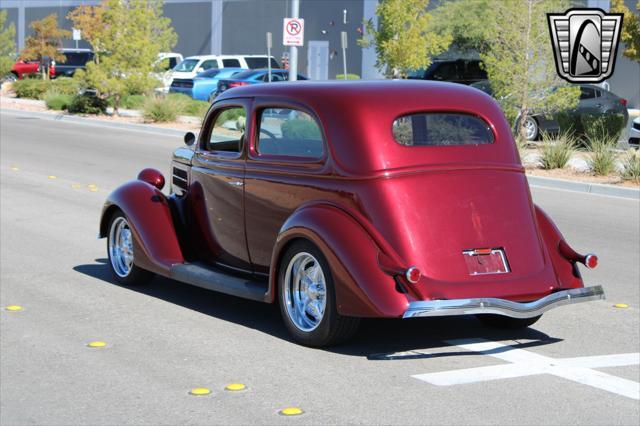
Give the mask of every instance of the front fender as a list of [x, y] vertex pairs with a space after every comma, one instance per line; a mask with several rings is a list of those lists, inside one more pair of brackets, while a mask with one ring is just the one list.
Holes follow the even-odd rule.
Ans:
[[344, 316], [371, 317], [402, 317], [408, 306], [408, 296], [398, 290], [394, 278], [382, 270], [379, 264], [380, 247], [364, 227], [349, 214], [337, 207], [326, 204], [315, 204], [308, 206], [304, 206], [294, 212], [283, 225], [275, 245], [271, 261], [269, 290], [266, 296], [268, 302], [273, 302], [277, 290], [280, 259], [291, 241], [301, 238], [309, 240], [318, 246], [325, 256], [330, 266], [336, 292], [337, 311]]
[[107, 237], [109, 222], [112, 216], [118, 209], [122, 210], [127, 217], [134, 239], [135, 264], [141, 268], [155, 272], [162, 275], [169, 275], [169, 271], [172, 265], [178, 263], [185, 263], [176, 233], [167, 199], [157, 188], [143, 181], [136, 180], [126, 183], [115, 190], [108, 196], [102, 211], [99, 236], [101, 238]]

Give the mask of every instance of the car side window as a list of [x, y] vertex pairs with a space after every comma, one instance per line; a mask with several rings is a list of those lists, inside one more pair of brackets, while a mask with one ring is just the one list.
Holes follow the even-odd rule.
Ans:
[[223, 110], [215, 116], [210, 135], [209, 140], [205, 148], [210, 151], [241, 152], [246, 125], [246, 110], [242, 107], [231, 107]]
[[581, 87], [580, 100], [591, 99], [596, 97], [595, 91], [593, 88], [585, 87]]
[[214, 60], [207, 60], [202, 63], [200, 67], [201, 68], [202, 68], [205, 70], [213, 69], [214, 68], [218, 68], [217, 60], [213, 59]]
[[452, 62], [446, 62], [441, 64], [434, 72], [432, 78], [435, 80], [442, 80], [446, 81], [458, 78], [458, 71], [456, 65], [456, 63]]
[[259, 132], [257, 140], [257, 152], [261, 155], [285, 156], [309, 159], [321, 159], [324, 152], [324, 144], [321, 130], [316, 120], [309, 114], [301, 111], [285, 108], [265, 108], [261, 114]]
[[230, 67], [240, 67], [240, 61], [237, 59], [224, 59], [222, 60], [223, 64], [223, 67], [227, 68]]

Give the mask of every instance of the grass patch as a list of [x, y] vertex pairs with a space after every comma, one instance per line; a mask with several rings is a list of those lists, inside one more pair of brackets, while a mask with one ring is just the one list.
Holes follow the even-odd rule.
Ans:
[[542, 168], [547, 170], [564, 168], [567, 164], [575, 152], [576, 141], [570, 133], [565, 131], [559, 133], [555, 141], [546, 133], [543, 134], [543, 142], [540, 150], [541, 158]]
[[587, 162], [592, 172], [596, 175], [604, 176], [608, 175], [615, 170], [616, 154], [613, 148], [616, 144], [617, 138], [606, 138], [605, 133], [598, 136], [592, 136], [588, 135], [586, 138], [586, 146], [591, 151], [591, 155]]
[[68, 107], [68, 111], [71, 113], [92, 114], [102, 114], [106, 113], [107, 101], [91, 93], [85, 93], [80, 95], [76, 95]]
[[[139, 110], [143, 108], [147, 98], [142, 95], [125, 95], [121, 98], [119, 107], [125, 109]], [[112, 97], [107, 99], [108, 106], [113, 107], [114, 101]]]
[[159, 97], [157, 98], [150, 98], [145, 102], [143, 110], [143, 116], [146, 121], [151, 122], [168, 122], [175, 121], [180, 112], [180, 107], [178, 103], [168, 97], [164, 98]]
[[69, 105], [73, 102], [74, 96], [68, 94], [60, 93], [54, 90], [49, 90], [45, 95], [44, 99], [46, 105], [48, 109], [60, 111], [68, 109]]

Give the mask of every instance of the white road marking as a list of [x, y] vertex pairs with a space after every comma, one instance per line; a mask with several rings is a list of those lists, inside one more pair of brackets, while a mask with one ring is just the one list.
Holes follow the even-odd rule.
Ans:
[[636, 365], [640, 365], [640, 353], [633, 353], [556, 359], [506, 345], [482, 339], [460, 339], [447, 341], [446, 343], [471, 351], [491, 356], [509, 362], [510, 364], [463, 369], [416, 375], [411, 377], [439, 386], [446, 386], [529, 376], [533, 375], [548, 374], [627, 397], [636, 400], [640, 400], [640, 383], [593, 370], [595, 368]]

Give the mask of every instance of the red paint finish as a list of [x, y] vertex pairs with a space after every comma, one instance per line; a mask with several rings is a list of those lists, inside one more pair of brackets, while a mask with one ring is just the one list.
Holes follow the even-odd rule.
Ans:
[[171, 265], [185, 262], [182, 253], [174, 228], [171, 214], [166, 197], [156, 188], [145, 182], [137, 180], [123, 185], [111, 193], [108, 197], [103, 208], [100, 227], [100, 237], [107, 237], [108, 228], [108, 222], [115, 206], [123, 211], [127, 217], [134, 236], [135, 263], [141, 267], [163, 275], [168, 275]]
[[[187, 261], [197, 260], [232, 267], [239, 273], [270, 280], [265, 302], [274, 302], [280, 257], [294, 239], [310, 239], [326, 256], [335, 282], [338, 311], [345, 316], [400, 317], [410, 301], [421, 300], [491, 297], [522, 301], [537, 299], [557, 290], [584, 286], [575, 262], [587, 260], [571, 255], [563, 238], [549, 217], [532, 203], [527, 181], [510, 130], [497, 104], [484, 93], [462, 85], [419, 81], [380, 81], [376, 82], [309, 82], [283, 83], [234, 88], [222, 93], [204, 120], [202, 138], [222, 106], [243, 105], [248, 110], [242, 152], [235, 154], [206, 151], [200, 142], [192, 157], [180, 159], [181, 167], [190, 167], [184, 213], [173, 220], [184, 223], [183, 247], [179, 247], [168, 207], [151, 209], [143, 197], [160, 192], [148, 185], [112, 199], [111, 204], [125, 203], [150, 263], [161, 270], [188, 252]], [[400, 116], [427, 111], [445, 111], [476, 115], [487, 122], [496, 140], [492, 144], [457, 146], [402, 146], [393, 139], [392, 122]], [[290, 108], [303, 111], [318, 121], [324, 136], [324, 155], [319, 160], [258, 155], [258, 118], [263, 108]], [[493, 273], [471, 274], [465, 253], [476, 249], [479, 255], [489, 256], [481, 250], [498, 250], [505, 255], [505, 264]], [[406, 275], [412, 266], [417, 272]]]
[[[18, 79], [22, 79], [26, 76], [38, 73], [39, 63], [38, 61], [17, 61], [12, 67], [10, 71], [18, 77]], [[50, 76], [51, 78], [55, 77], [55, 66], [53, 63], [50, 67]]]
[[155, 169], [151, 168], [144, 169], [138, 174], [137, 179], [147, 183], [155, 187], [161, 191], [165, 184], [165, 179], [161, 172]]

